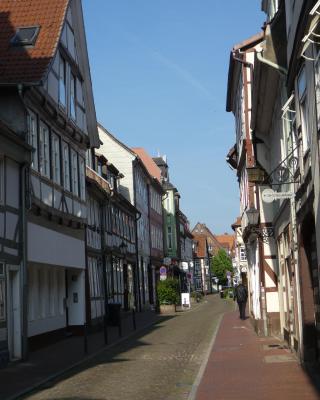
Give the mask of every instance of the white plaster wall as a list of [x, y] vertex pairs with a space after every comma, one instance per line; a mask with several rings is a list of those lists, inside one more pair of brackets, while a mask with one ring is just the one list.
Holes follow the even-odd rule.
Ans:
[[[111, 136], [107, 134], [104, 130], [99, 127], [98, 126], [98, 130], [100, 139], [103, 143], [99, 148], [98, 152], [103, 154], [124, 176], [121, 180], [119, 190], [131, 204], [134, 204], [134, 198], [133, 175], [133, 161], [135, 157], [131, 152], [124, 147]], [[127, 187], [127, 190], [123, 189]]]
[[277, 292], [267, 292], [266, 294], [267, 312], [278, 312], [280, 311], [279, 306], [279, 297]]
[[249, 273], [248, 274], [249, 286], [251, 294], [251, 305], [252, 309], [251, 310], [255, 319], [261, 319], [260, 299], [260, 295], [259, 262], [259, 251], [257, 245], [256, 247], [256, 242], [252, 242], [247, 248], [248, 266]]
[[277, 287], [276, 286], [273, 281], [266, 272], [265, 275], [265, 283], [267, 288], [273, 287]]
[[85, 244], [84, 240], [80, 240], [58, 232], [49, 229], [29, 222], [28, 225], [28, 261], [40, 263], [67, 267], [71, 267], [85, 269]]

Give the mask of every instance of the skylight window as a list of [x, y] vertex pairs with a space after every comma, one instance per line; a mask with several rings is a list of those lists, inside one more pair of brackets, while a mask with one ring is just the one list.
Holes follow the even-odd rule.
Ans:
[[14, 36], [11, 41], [12, 44], [16, 46], [23, 46], [34, 45], [36, 41], [40, 28], [39, 26], [32, 26], [30, 27], [23, 27], [17, 28], [16, 34]]

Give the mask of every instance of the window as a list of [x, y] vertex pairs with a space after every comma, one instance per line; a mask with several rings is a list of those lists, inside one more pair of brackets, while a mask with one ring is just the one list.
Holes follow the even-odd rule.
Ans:
[[307, 98], [306, 81], [305, 68], [303, 67], [299, 73], [298, 82], [298, 90], [300, 109], [300, 117], [301, 121], [302, 137], [303, 151], [305, 152], [309, 149], [310, 145], [310, 131], [308, 121], [308, 113]]
[[37, 116], [33, 112], [29, 111], [28, 116], [28, 141], [29, 145], [33, 147], [34, 150], [32, 154], [32, 163], [31, 165], [33, 169], [38, 170], [38, 145], [37, 124]]
[[66, 63], [60, 54], [59, 67], [59, 102], [64, 108], [66, 105]]
[[5, 197], [4, 188], [5, 188], [4, 183], [4, 160], [0, 155], [0, 205], [5, 203]]
[[72, 150], [71, 151], [71, 164], [72, 190], [73, 194], [77, 195], [78, 197], [79, 193], [79, 188], [78, 169], [78, 159], [76, 151]]
[[240, 261], [246, 261], [247, 259], [246, 255], [246, 251], [244, 247], [241, 247], [240, 250]]
[[48, 178], [50, 178], [50, 161], [49, 140], [49, 129], [47, 125], [42, 122], [40, 124], [39, 146], [39, 158], [40, 173]]
[[92, 153], [91, 149], [88, 149], [86, 152], [86, 165], [92, 169], [93, 169], [93, 166]]
[[67, 143], [63, 142], [62, 144], [63, 162], [63, 183], [64, 189], [70, 191], [70, 161], [69, 150], [69, 146]]
[[54, 133], [52, 133], [51, 144], [51, 148], [52, 168], [52, 178], [55, 183], [60, 184], [61, 180], [60, 171], [60, 141], [58, 136]]
[[34, 45], [38, 36], [38, 35], [40, 28], [39, 26], [32, 26], [28, 27], [22, 27], [18, 28], [16, 33], [12, 39], [11, 40], [11, 44], [15, 46], [27, 46]]
[[72, 30], [68, 23], [67, 22], [66, 29], [67, 43], [67, 47], [70, 53], [74, 60], [76, 58], [75, 49], [75, 44], [74, 35]]
[[76, 80], [73, 74], [71, 72], [70, 74], [70, 111], [69, 109], [70, 116], [75, 122], [76, 118], [76, 89], [75, 84], [76, 86]]
[[85, 189], [85, 160], [81, 157], [79, 157], [79, 167], [80, 185], [80, 198], [83, 200], [85, 200], [86, 196]]
[[6, 295], [5, 286], [5, 266], [3, 262], [0, 262], [0, 321], [5, 321], [6, 317], [6, 312], [5, 307], [6, 309], [5, 300]]

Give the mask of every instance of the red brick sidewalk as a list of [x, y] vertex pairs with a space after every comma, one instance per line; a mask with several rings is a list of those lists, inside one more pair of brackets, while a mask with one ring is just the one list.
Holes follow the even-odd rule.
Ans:
[[225, 315], [222, 321], [213, 347], [203, 376], [197, 391], [196, 400], [287, 400], [320, 400], [320, 394], [312, 383], [308, 376], [300, 366], [291, 352], [287, 349], [283, 348], [283, 344], [274, 338], [265, 338], [257, 337], [249, 320], [241, 321], [236, 311]]

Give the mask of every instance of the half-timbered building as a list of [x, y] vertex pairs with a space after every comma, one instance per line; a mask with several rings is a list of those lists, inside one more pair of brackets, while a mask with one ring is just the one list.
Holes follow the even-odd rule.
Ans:
[[161, 171], [149, 154], [144, 149], [139, 147], [140, 148], [133, 148], [134, 152], [138, 155], [149, 174], [152, 179], [149, 180], [148, 188], [149, 210], [150, 238], [150, 263], [148, 267], [149, 299], [151, 305], [156, 306], [156, 283], [160, 278], [160, 268], [163, 263], [164, 254], [163, 231], [163, 213], [162, 198], [165, 192], [164, 191], [161, 184]]
[[0, 41], [0, 57], [2, 61], [0, 68], [0, 117], [16, 134], [24, 134], [33, 149], [29, 187], [31, 201], [27, 219], [28, 295], [28, 314], [23, 312], [23, 337], [27, 336], [32, 347], [37, 346], [38, 340], [64, 334], [66, 330], [74, 330], [85, 323], [85, 311], [84, 290], [86, 261], [85, 256], [85, 224], [87, 216], [85, 180], [85, 159], [86, 149], [92, 146], [99, 146], [81, 2], [77, 0], [63, 0], [18, 2], [13, 0], [3, 0], [0, 5], [1, 24]]
[[15, 133], [0, 121], [0, 368], [6, 365], [9, 359], [21, 358], [23, 349], [22, 339], [23, 325], [22, 327], [23, 313], [28, 312], [25, 306], [22, 310], [20, 306], [24, 301], [26, 293], [25, 289], [26, 271], [26, 209], [29, 205], [29, 199], [27, 187], [28, 175], [28, 170], [31, 160], [31, 147], [26, 144], [24, 137]]

